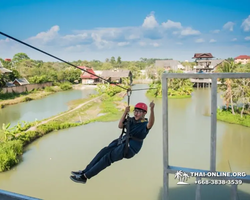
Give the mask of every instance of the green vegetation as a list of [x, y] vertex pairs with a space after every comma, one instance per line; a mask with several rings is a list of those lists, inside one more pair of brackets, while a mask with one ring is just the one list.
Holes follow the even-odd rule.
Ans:
[[0, 172], [7, 170], [11, 169], [10, 168], [18, 163], [19, 163], [19, 161], [18, 157], [23, 153], [22, 144], [20, 141], [10, 141], [2, 144], [1, 142], [0, 155]]
[[250, 127], [250, 115], [248, 115], [240, 116], [242, 115], [237, 113], [233, 115], [232, 114], [230, 111], [226, 110], [218, 109], [217, 112], [217, 119], [220, 121], [222, 121], [234, 124], [238, 124], [243, 126]]
[[[34, 60], [30, 58], [27, 54], [23, 53], [18, 53], [13, 56], [12, 61], [6, 61], [0, 57], [0, 60], [4, 67], [14, 72], [10, 74], [0, 74], [0, 87], [4, 86], [6, 82], [14, 81], [15, 78], [25, 78], [31, 83], [43, 83], [48, 82], [61, 83], [66, 81], [73, 84], [81, 81], [80, 74], [81, 76], [82, 71], [76, 68], [65, 63], [59, 62], [44, 62], [40, 60]], [[133, 79], [138, 78], [145, 78], [140, 74], [140, 70], [143, 70], [155, 63], [156, 58], [149, 59], [145, 58], [142, 58], [138, 61], [122, 61], [122, 58], [118, 55], [117, 59], [114, 57], [108, 58], [103, 62], [96, 60], [89, 61], [83, 60], [77, 60], [70, 63], [76, 66], [84, 66], [92, 68], [95, 70], [125, 69], [131, 70], [133, 75]]]
[[[168, 97], [171, 98], [190, 98], [193, 90], [192, 84], [190, 80], [188, 79], [168, 79]], [[162, 84], [160, 79], [158, 78], [158, 79], [153, 81], [149, 86], [150, 89], [146, 92], [149, 96], [162, 97]], [[176, 71], [175, 73], [183, 73], [182, 71]], [[169, 73], [174, 73], [174, 72], [173, 71], [169, 71]], [[160, 74], [158, 77], [161, 77]]]
[[[223, 92], [223, 98], [226, 105], [219, 109], [217, 115], [219, 120], [231, 123], [239, 124], [245, 126], [250, 126], [250, 79], [230, 79], [222, 79], [220, 80], [222, 84], [218, 86], [219, 90]], [[250, 63], [245, 65], [235, 64], [233, 60], [227, 60], [220, 65], [217, 69], [217, 72], [224, 73], [250, 73]]]
[[[119, 119], [123, 110], [125, 107], [125, 103], [122, 103], [121, 101], [125, 93], [123, 89], [107, 84], [104, 88], [102, 84], [97, 87], [98, 95], [93, 95], [87, 99], [79, 100], [75, 101], [70, 104], [71, 108], [69, 111], [62, 113], [56, 118], [46, 119], [42, 121], [46, 122], [48, 119], [48, 122], [40, 125], [41, 121], [38, 121], [30, 123], [25, 122], [19, 123], [15, 127], [10, 127], [10, 123], [6, 125], [4, 123], [1, 131], [0, 129], [0, 172], [5, 171], [11, 169], [15, 165], [19, 163], [20, 157], [22, 154], [25, 146], [29, 144], [36, 139], [40, 137], [53, 131], [64, 129], [81, 125], [96, 121], [111, 121]], [[86, 104], [74, 110], [73, 109], [82, 104], [83, 103], [86, 103]], [[95, 98], [97, 100], [87, 103], [85, 102], [93, 99]], [[28, 130], [32, 127], [37, 127], [34, 129]], [[129, 87], [125, 85], [121, 85], [124, 87]], [[102, 113], [104, 115], [97, 116]]]

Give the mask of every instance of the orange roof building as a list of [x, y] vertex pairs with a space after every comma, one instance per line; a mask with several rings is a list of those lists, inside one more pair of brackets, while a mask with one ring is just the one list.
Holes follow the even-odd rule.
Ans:
[[250, 62], [250, 56], [244, 55], [239, 55], [241, 56], [237, 56], [235, 59], [234, 57], [235, 63], [237, 63], [246, 64]]

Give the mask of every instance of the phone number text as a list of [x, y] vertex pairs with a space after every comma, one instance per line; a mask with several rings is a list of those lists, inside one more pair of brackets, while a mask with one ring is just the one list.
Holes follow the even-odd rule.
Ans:
[[241, 180], [197, 180], [196, 179], [195, 184], [200, 185], [239, 185], [243, 184], [243, 181]]

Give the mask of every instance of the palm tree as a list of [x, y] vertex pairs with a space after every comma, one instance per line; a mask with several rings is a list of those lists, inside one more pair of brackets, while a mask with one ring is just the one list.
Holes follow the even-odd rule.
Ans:
[[177, 171], [175, 175], [175, 180], [176, 178], [181, 181], [182, 179], [183, 173], [180, 169], [180, 171]]
[[238, 87], [234, 89], [234, 95], [237, 100], [238, 100], [237, 103], [241, 103], [242, 104], [241, 117], [242, 119], [243, 115], [243, 114], [245, 110], [246, 105], [250, 105], [250, 89], [249, 91], [250, 85], [250, 79], [244, 79], [237, 81], [237, 83]]
[[187, 181], [189, 177], [189, 175], [188, 174], [184, 172], [183, 175], [184, 182], [185, 181]]
[[[224, 80], [222, 78], [222, 83], [225, 83], [226, 87], [226, 90], [224, 94], [224, 99], [226, 103], [226, 107], [228, 110], [229, 104], [229, 103], [231, 104], [232, 114], [235, 114], [233, 104], [232, 84], [232, 81], [228, 78]], [[235, 64], [233, 60], [232, 62], [231, 60], [229, 61], [225, 61], [217, 68], [216, 72], [228, 73], [232, 73], [236, 71], [235, 70], [239, 65], [240, 64]]]

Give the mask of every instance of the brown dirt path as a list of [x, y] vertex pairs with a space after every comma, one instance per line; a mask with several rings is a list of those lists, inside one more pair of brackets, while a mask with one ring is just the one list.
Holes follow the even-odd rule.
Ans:
[[57, 116], [53, 117], [38, 124], [29, 128], [27, 131], [35, 131], [37, 127], [43, 124], [49, 123], [48, 122], [58, 118], [62, 116], [72, 112], [76, 110], [81, 108], [83, 106], [93, 101], [97, 100], [101, 98], [101, 96], [100, 96], [98, 97], [97, 97], [81, 104], [76, 107], [75, 108], [64, 113]]

